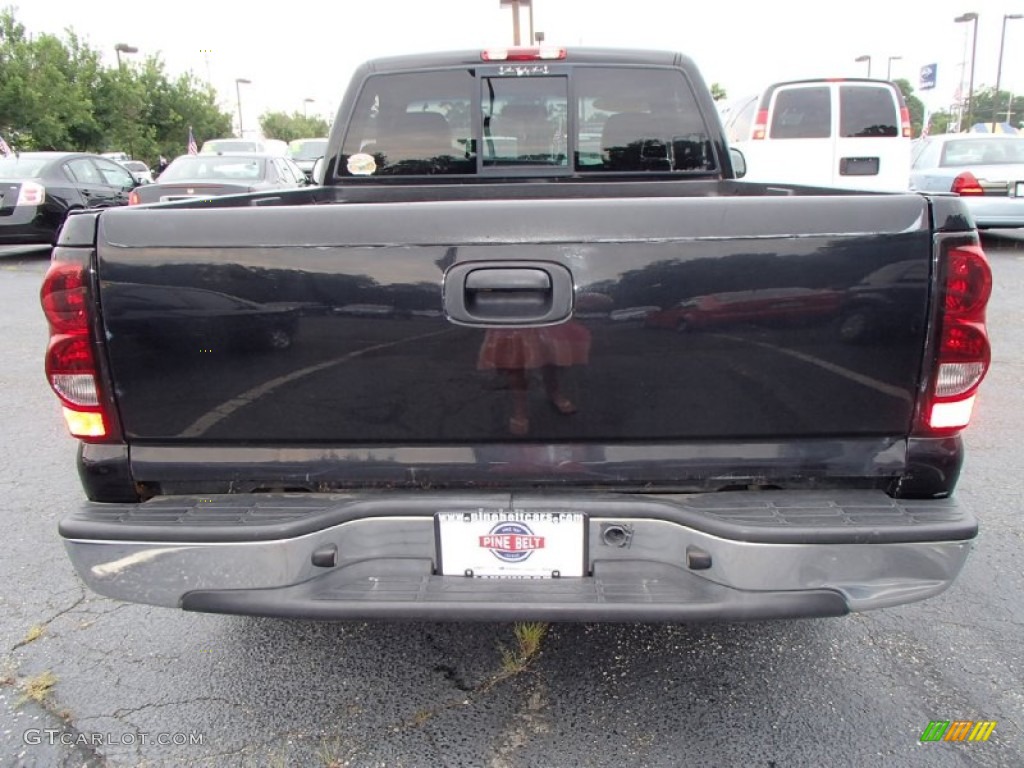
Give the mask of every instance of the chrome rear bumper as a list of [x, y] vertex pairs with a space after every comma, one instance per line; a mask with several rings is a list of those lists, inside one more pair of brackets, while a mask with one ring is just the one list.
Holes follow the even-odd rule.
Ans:
[[[973, 517], [952, 501], [894, 501], [877, 492], [778, 492], [711, 493], [691, 496], [506, 494], [421, 494], [253, 496], [157, 499], [140, 505], [90, 505], [61, 522], [61, 532], [75, 568], [93, 591], [118, 599], [201, 611], [327, 619], [634, 620], [696, 621], [824, 616], [896, 605], [935, 596], [947, 588], [961, 570], [977, 527]], [[587, 513], [588, 575], [582, 578], [507, 580], [438, 575], [434, 510], [482, 508], [528, 510], [559, 508]]]

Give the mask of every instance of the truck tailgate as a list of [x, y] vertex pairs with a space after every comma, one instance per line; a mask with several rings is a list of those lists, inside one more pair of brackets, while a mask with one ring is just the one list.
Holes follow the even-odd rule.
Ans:
[[[909, 433], [925, 347], [932, 256], [927, 199], [915, 195], [468, 201], [193, 210], [114, 210], [100, 217], [98, 266], [107, 355], [126, 441], [138, 445], [476, 445], [514, 441], [562, 443], [737, 441], [904, 437]], [[469, 261], [494, 269], [506, 264], [570, 274], [574, 312], [568, 322], [520, 327], [455, 324], [445, 314], [446, 273]]]

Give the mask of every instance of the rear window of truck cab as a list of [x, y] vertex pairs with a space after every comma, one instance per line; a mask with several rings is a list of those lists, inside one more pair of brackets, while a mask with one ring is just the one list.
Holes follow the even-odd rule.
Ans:
[[666, 68], [579, 66], [572, 68], [541, 67], [526, 76], [507, 73], [508, 67], [489, 66], [472, 71], [464, 69], [378, 74], [367, 78], [354, 107], [337, 166], [336, 176], [348, 178], [402, 176], [586, 175], [647, 172], [708, 174], [718, 170], [712, 142], [689, 83], [680, 71]]

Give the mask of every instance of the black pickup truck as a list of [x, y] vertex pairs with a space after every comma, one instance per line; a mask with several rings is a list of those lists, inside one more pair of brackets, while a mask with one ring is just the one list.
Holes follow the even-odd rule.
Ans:
[[81, 440], [78, 467], [88, 501], [64, 515], [59, 528], [78, 573], [97, 592], [121, 599], [197, 611], [329, 619], [704, 620], [828, 616], [925, 599], [947, 589], [965, 562], [978, 522], [951, 497], [963, 459], [962, 433], [991, 356], [984, 318], [992, 277], [970, 217], [955, 196], [868, 194], [743, 182], [702, 77], [688, 58], [672, 53], [587, 49], [509, 49], [380, 59], [359, 68], [342, 102], [318, 187], [78, 214], [65, 224], [41, 293], [51, 332], [45, 367], [72, 434]]

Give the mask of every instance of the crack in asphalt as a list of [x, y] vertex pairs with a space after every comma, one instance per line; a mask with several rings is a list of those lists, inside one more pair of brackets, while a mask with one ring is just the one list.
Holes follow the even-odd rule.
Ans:
[[170, 706], [181, 705], [188, 705], [202, 702], [215, 703], [221, 703], [233, 708], [237, 705], [222, 697], [191, 697], [185, 699], [165, 702], [144, 704], [138, 707], [128, 708], [119, 708], [109, 715], [100, 715], [96, 717], [107, 717], [117, 720], [124, 720], [129, 716], [144, 711], [152, 709], [158, 709]]
[[489, 768], [513, 768], [520, 763], [512, 756], [515, 751], [529, 744], [531, 736], [549, 732], [550, 728], [543, 715], [548, 706], [547, 686], [538, 675], [533, 675], [532, 685], [525, 700], [525, 707], [520, 707], [519, 712], [520, 718], [509, 719], [509, 727], [502, 732], [502, 743], [496, 744], [496, 750], [489, 763]]
[[459, 675], [455, 667], [443, 664], [434, 665], [433, 671], [443, 673], [445, 679], [452, 683], [456, 689], [465, 692], [472, 692], [478, 689], [477, 687], [467, 683], [463, 677]]
[[[34, 626], [44, 629], [59, 618], [71, 612], [85, 601], [87, 596], [83, 588], [78, 598], [69, 606], [59, 611], [49, 618]], [[11, 653], [12, 652], [33, 642], [39, 637], [30, 639], [23, 639], [10, 648]]]

